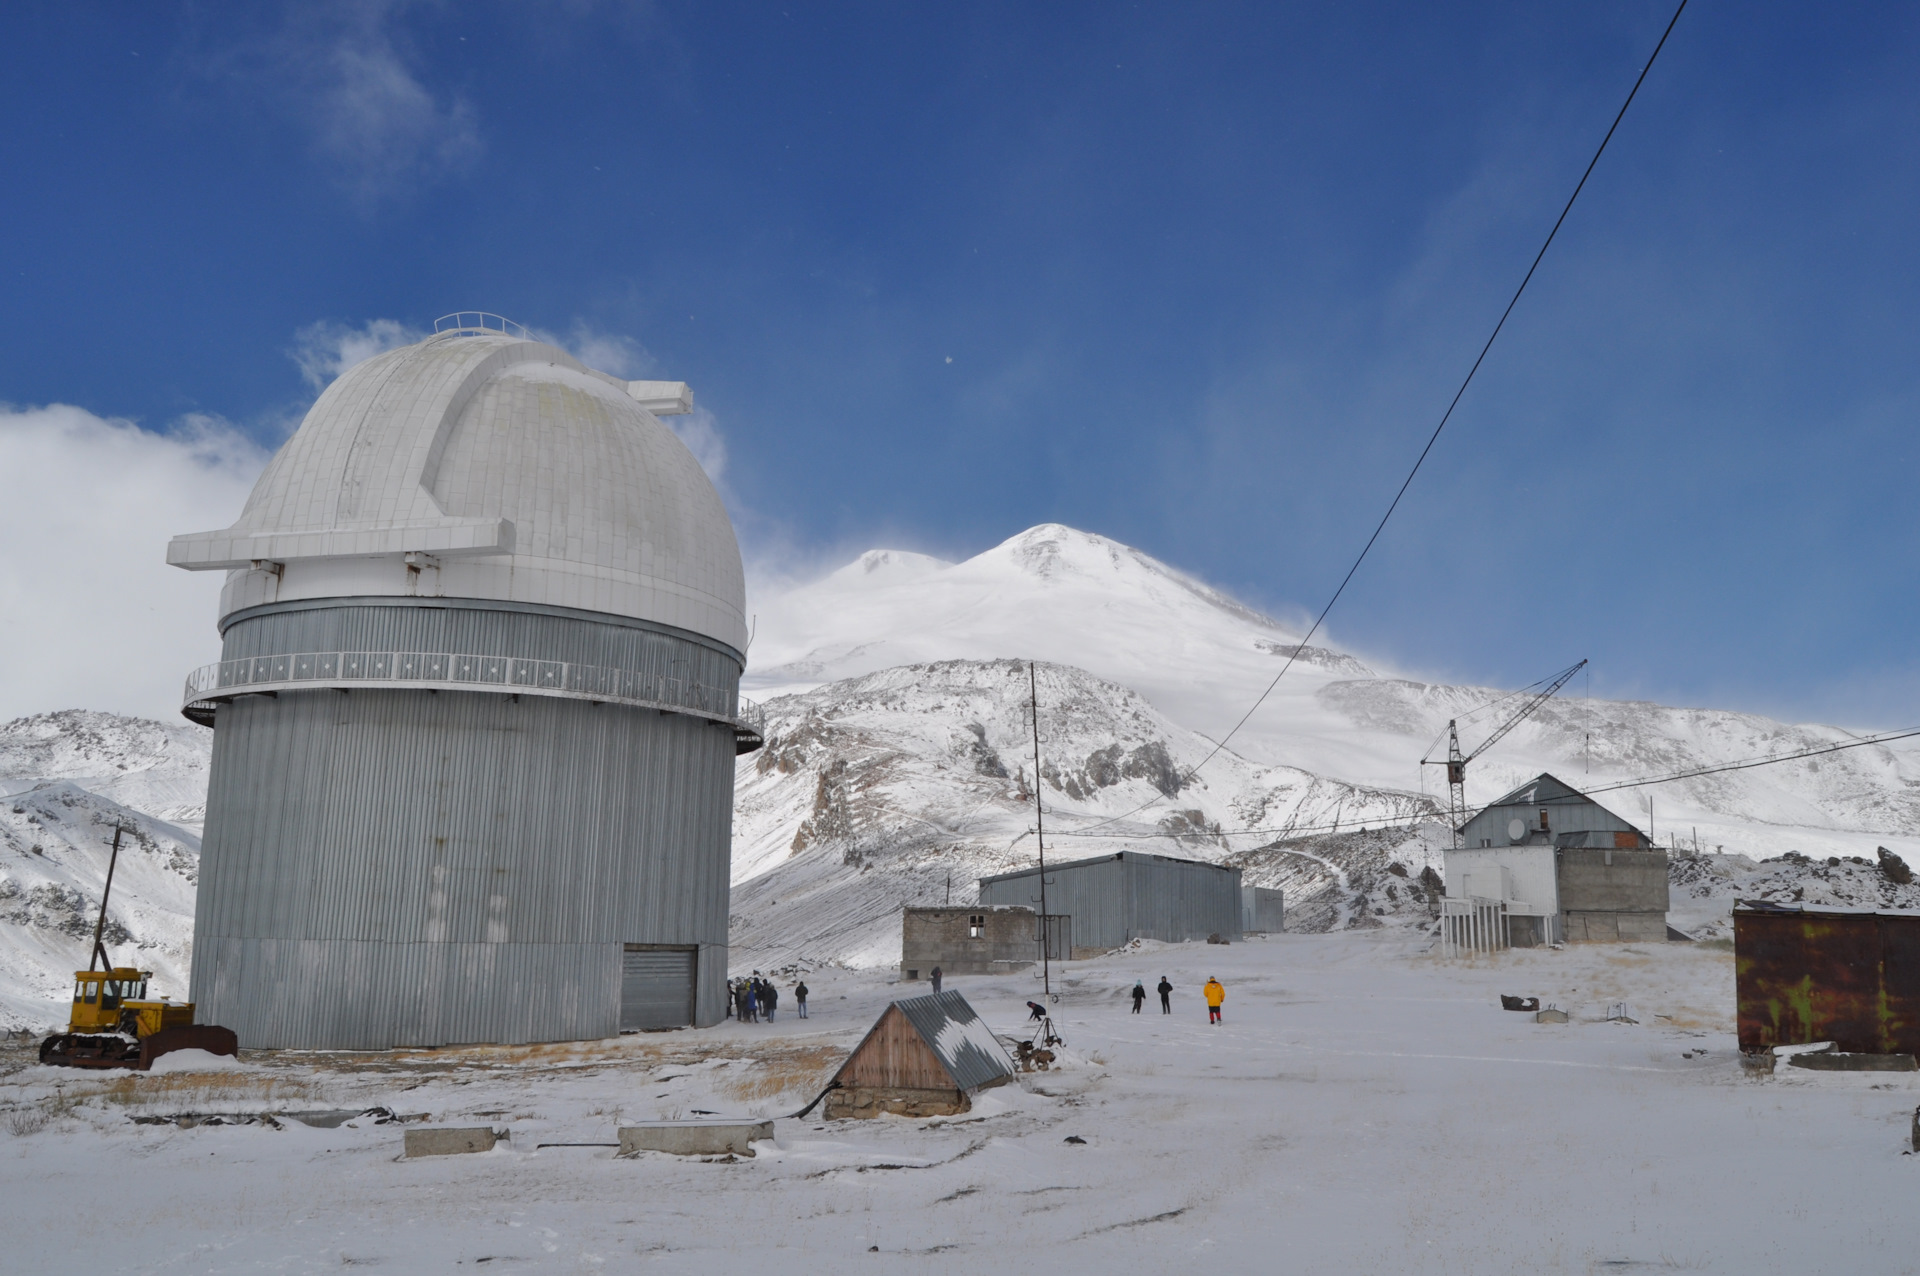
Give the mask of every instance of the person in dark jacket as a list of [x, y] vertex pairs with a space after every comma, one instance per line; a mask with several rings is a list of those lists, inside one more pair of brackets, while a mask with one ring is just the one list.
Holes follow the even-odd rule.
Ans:
[[1164, 974], [1157, 987], [1163, 1014], [1171, 1014], [1170, 995], [1173, 987]]
[[1043, 1021], [1047, 1016], [1046, 1008], [1041, 1004], [1030, 1000], [1026, 1003], [1030, 1011], [1030, 1021]]
[[943, 973], [940, 967], [936, 965], [931, 972], [930, 979], [933, 992], [938, 995], [942, 988]]
[[1131, 1013], [1137, 1015], [1142, 1013], [1142, 1007], [1147, 995], [1143, 982], [1137, 981], [1131, 992], [1132, 1004], [1132, 1009]]
[[808, 1018], [807, 1006], [808, 986], [803, 982], [799, 982], [796, 987], [794, 993], [798, 1017], [802, 1019]]
[[763, 986], [763, 1002], [765, 1009], [765, 1015], [768, 1022], [774, 1021], [778, 998], [777, 986], [769, 979]]

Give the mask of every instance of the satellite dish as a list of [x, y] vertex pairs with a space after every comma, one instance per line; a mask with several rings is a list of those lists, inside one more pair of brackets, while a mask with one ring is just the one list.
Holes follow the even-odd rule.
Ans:
[[1526, 838], [1528, 831], [1528, 827], [1525, 821], [1515, 817], [1508, 823], [1508, 833], [1511, 842], [1518, 843]]

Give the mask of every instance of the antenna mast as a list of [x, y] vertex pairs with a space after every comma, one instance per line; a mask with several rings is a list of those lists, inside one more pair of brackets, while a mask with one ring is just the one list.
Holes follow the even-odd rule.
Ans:
[[102, 943], [104, 924], [124, 826], [116, 824], [108, 872], [105, 883], [90, 956], [88, 971], [93, 972], [97, 960], [104, 971], [112, 971], [111, 963], [106, 954]]
[[1030, 709], [1032, 717], [1033, 749], [1035, 772], [1033, 789], [1036, 815], [1036, 839], [1038, 847], [1040, 874], [1040, 915], [1038, 921], [1038, 933], [1042, 959], [1044, 995], [1050, 1000], [1050, 947], [1049, 920], [1046, 901], [1046, 874], [1044, 856], [1044, 835], [1041, 805], [1040, 749], [1038, 732], [1037, 679], [1034, 662], [1030, 661]]

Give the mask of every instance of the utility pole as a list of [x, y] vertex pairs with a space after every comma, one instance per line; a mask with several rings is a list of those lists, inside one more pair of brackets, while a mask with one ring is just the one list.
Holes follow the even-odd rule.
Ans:
[[1030, 661], [1030, 709], [1032, 716], [1033, 745], [1035, 772], [1033, 787], [1036, 818], [1036, 839], [1038, 848], [1040, 875], [1040, 912], [1038, 928], [1043, 970], [1043, 993], [1050, 1001], [1050, 939], [1046, 898], [1046, 874], [1044, 858], [1044, 837], [1041, 804], [1040, 746], [1038, 733], [1037, 678], [1034, 662]]
[[100, 910], [93, 939], [93, 950], [90, 956], [88, 971], [93, 972], [96, 960], [101, 963], [102, 969], [112, 971], [111, 963], [106, 957], [102, 943], [104, 923], [114, 875], [117, 864], [117, 858], [124, 826], [116, 824], [108, 872], [104, 886]]

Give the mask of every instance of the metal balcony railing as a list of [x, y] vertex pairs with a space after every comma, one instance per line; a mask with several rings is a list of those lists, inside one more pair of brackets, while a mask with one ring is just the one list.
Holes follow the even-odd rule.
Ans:
[[531, 334], [525, 326], [491, 312], [457, 312], [441, 317], [434, 322], [435, 335], [452, 335], [475, 334], [501, 335], [529, 339]]
[[364, 651], [275, 654], [226, 660], [194, 670], [185, 680], [183, 714], [211, 726], [216, 704], [243, 695], [322, 687], [487, 690], [615, 703], [685, 713], [734, 725], [741, 753], [759, 747], [765, 737], [765, 715], [760, 706], [731, 690], [655, 673], [561, 661], [476, 654]]

